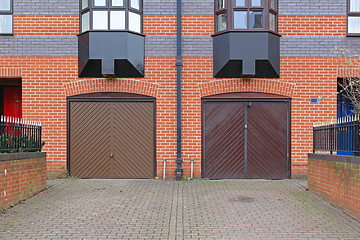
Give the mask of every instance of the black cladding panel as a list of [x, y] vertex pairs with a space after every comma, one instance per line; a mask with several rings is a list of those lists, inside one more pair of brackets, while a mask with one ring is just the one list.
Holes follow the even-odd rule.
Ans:
[[274, 78], [280, 77], [280, 36], [267, 32], [228, 32], [219, 35], [215, 35], [213, 41], [213, 48], [214, 56], [213, 60], [214, 72], [214, 77], [251, 77]]
[[145, 36], [129, 32], [118, 32], [96, 31], [92, 31], [90, 32], [86, 32], [78, 36], [78, 40], [79, 48], [78, 52], [79, 66], [79, 77], [101, 77], [105, 76], [118, 77], [144, 77], [145, 40]]

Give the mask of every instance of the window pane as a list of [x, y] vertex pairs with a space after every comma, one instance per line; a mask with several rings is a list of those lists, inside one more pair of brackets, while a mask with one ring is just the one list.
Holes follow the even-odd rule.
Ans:
[[138, 9], [140, 9], [140, 1], [138, 0], [130, 0], [130, 7], [136, 9], [140, 10]]
[[134, 31], [140, 33], [141, 33], [141, 17], [140, 15], [135, 13], [129, 12], [129, 30]]
[[89, 7], [89, 0], [82, 0], [82, 9], [86, 9], [85, 8]]
[[276, 15], [275, 15], [271, 13], [270, 12], [269, 19], [269, 30], [276, 32], [277, 32], [277, 28]]
[[348, 33], [360, 33], [360, 17], [348, 17]]
[[261, 6], [261, 0], [252, 0], [252, 2], [251, 6]]
[[276, 4], [276, 0], [271, 0], [270, 7], [271, 8], [275, 10], [277, 10]]
[[106, 0], [95, 0], [94, 2], [94, 6], [106, 6]]
[[247, 29], [247, 12], [245, 11], [234, 11], [234, 28], [237, 29]]
[[250, 11], [250, 29], [257, 28], [261, 28], [263, 27], [262, 18], [262, 12], [258, 12]]
[[350, 12], [360, 12], [360, 0], [350, 0]]
[[84, 32], [89, 30], [90, 16], [89, 12], [88, 12], [82, 15], [82, 25], [81, 32]]
[[10, 0], [0, 0], [0, 11], [10, 11]]
[[11, 34], [12, 32], [12, 15], [0, 15], [0, 33], [3, 34]]
[[236, 0], [236, 6], [245, 6], [245, 0]]
[[106, 11], [93, 11], [93, 29], [96, 30], [107, 30], [108, 28], [108, 12]]
[[121, 30], [125, 29], [125, 12], [123, 11], [111, 11], [110, 14], [110, 29], [115, 30]]
[[221, 14], [217, 15], [217, 31], [219, 32], [227, 29], [227, 17], [226, 13]]
[[123, 0], [112, 0], [112, 6], [123, 6]]
[[225, 0], [218, 0], [218, 9], [222, 9], [225, 8]]

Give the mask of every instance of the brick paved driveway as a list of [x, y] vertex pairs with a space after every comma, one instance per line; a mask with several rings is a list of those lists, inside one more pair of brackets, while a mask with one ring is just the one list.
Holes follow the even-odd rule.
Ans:
[[149, 180], [53, 180], [48, 182], [49, 188], [40, 194], [12, 208], [4, 214], [0, 214], [0, 239], [327, 239], [360, 239], [360, 224], [305, 190], [298, 182], [290, 180], [276, 181], [257, 180], [187, 181], [182, 182]]

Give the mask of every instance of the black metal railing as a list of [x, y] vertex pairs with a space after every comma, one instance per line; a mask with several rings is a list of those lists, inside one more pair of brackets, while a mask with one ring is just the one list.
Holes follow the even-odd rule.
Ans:
[[12, 117], [1, 116], [0, 121], [0, 153], [23, 152], [32, 152], [41, 151], [43, 144], [41, 140], [41, 135], [42, 127], [40, 122], [31, 121]]
[[313, 127], [313, 152], [318, 151], [329, 151], [331, 155], [334, 151], [355, 153], [355, 155], [359, 155], [359, 132], [360, 120], [350, 120], [348, 121], [340, 121], [337, 123]]

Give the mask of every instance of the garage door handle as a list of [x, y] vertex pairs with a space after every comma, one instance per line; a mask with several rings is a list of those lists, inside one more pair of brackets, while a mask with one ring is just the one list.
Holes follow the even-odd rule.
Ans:
[[110, 154], [111, 159], [113, 156], [113, 154]]

